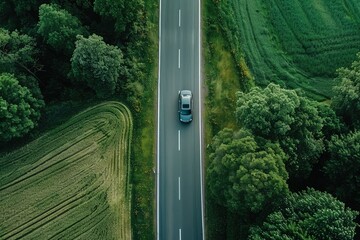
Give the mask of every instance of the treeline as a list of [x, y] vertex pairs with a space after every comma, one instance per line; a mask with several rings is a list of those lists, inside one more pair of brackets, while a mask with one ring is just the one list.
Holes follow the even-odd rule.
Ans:
[[[236, 118], [238, 125], [237, 129], [223, 129], [215, 136], [208, 147], [209, 155], [207, 174], [208, 196], [231, 215], [234, 222], [228, 224], [226, 232], [209, 238], [214, 239], [218, 237], [232, 239], [236, 236], [241, 239], [354, 239], [358, 212], [353, 210], [360, 210], [360, 87], [360, 53], [350, 68], [342, 68], [337, 71], [338, 84], [334, 89], [335, 94], [330, 104], [309, 100], [301, 90], [288, 90], [272, 83], [263, 89], [254, 87], [247, 93], [239, 92], [237, 96]], [[229, 226], [238, 228], [229, 230]], [[211, 232], [216, 235], [216, 231]]]
[[149, 59], [148, 36], [149, 26], [143, 0], [78, 0], [74, 1], [66, 0], [3, 0], [0, 5], [0, 142], [5, 142], [22, 137], [37, 126], [41, 114], [46, 104], [68, 101], [83, 101], [96, 98], [110, 98], [115, 96], [128, 103], [133, 110], [140, 111], [143, 90], [146, 85], [146, 64]]

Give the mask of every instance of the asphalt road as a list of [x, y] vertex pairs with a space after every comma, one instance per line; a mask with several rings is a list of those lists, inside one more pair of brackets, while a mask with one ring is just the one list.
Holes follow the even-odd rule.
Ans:
[[[158, 112], [157, 173], [157, 239], [166, 240], [184, 239], [188, 240], [197, 239], [204, 239], [203, 205], [201, 161], [202, 156], [201, 149], [201, 136], [200, 71], [200, 16], [200, 0], [160, 0], [159, 58]], [[191, 124], [183, 124], [179, 122], [177, 110], [178, 91], [183, 89], [192, 90], [194, 99], [193, 120]]]

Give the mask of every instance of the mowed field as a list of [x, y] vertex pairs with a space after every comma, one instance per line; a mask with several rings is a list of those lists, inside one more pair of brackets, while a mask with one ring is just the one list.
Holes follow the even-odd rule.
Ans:
[[132, 135], [132, 119], [129, 110], [119, 102], [106, 102], [88, 109], [73, 117], [67, 122], [13, 153], [0, 158], [0, 239], [131, 239], [131, 187], [129, 183], [129, 167], [130, 147]]
[[[333, 79], [336, 75], [336, 68], [349, 66], [360, 50], [360, 1], [356, 0], [232, 0], [230, 1], [215, 1], [220, 8], [221, 20], [229, 30], [226, 35], [230, 42], [238, 41], [239, 44], [230, 43], [232, 52], [241, 51], [244, 56], [257, 84], [264, 86], [271, 82], [278, 83], [285, 87], [304, 89], [309, 96], [318, 100], [322, 100], [331, 97], [334, 83]], [[236, 49], [238, 45], [242, 50]]]

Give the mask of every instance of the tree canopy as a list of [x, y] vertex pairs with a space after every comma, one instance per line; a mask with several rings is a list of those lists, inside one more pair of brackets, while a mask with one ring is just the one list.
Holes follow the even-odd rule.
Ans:
[[286, 159], [285, 155], [278, 145], [266, 141], [260, 144], [257, 143], [253, 135], [246, 131], [242, 130], [235, 132], [230, 129], [224, 129], [215, 136], [210, 147], [209, 165], [207, 171], [207, 183], [211, 194], [217, 202], [233, 211], [244, 213], [266, 211], [272, 207], [277, 201], [287, 194], [288, 188], [286, 181], [288, 177], [284, 163]]
[[76, 80], [84, 82], [96, 92], [97, 96], [102, 97], [108, 96], [114, 93], [116, 85], [117, 85], [119, 78], [124, 70], [123, 61], [123, 56], [121, 50], [115, 46], [107, 45], [101, 37], [94, 34], [87, 38], [82, 37], [84, 36], [79, 35], [73, 55], [71, 59], [72, 73]]
[[360, 191], [359, 193], [360, 185], [360, 130], [345, 135], [337, 136], [332, 137], [328, 147], [330, 155], [330, 159], [325, 163], [324, 170], [326, 176], [330, 179], [331, 183], [330, 187], [336, 194], [340, 198], [345, 201], [360, 204]]
[[6, 29], [0, 28], [0, 72], [16, 73], [29, 74], [34, 75], [35, 72], [41, 68], [37, 63], [36, 53], [37, 54], [35, 39], [25, 34], [21, 34], [17, 31], [10, 32]]
[[35, 23], [37, 18], [35, 13], [37, 12], [38, 8], [42, 1], [34, 0], [2, 0], [0, 3], [0, 26], [5, 27], [10, 30], [14, 30], [20, 27], [25, 30], [29, 30], [29, 28], [32, 28]]
[[36, 126], [38, 121], [40, 117], [40, 111], [44, 105], [44, 101], [34, 98], [29, 89], [20, 85], [18, 81], [13, 74], [5, 73], [0, 74], [0, 141], [8, 141], [16, 137], [20, 137], [27, 133]]
[[347, 124], [351, 126], [360, 126], [360, 53], [357, 53], [357, 59], [352, 64], [350, 68], [342, 68], [338, 69], [338, 75], [337, 80], [341, 82], [334, 88], [335, 95], [332, 100], [333, 106], [338, 114], [342, 116]]
[[37, 32], [43, 37], [47, 44], [53, 47], [58, 52], [64, 51], [70, 56], [75, 48], [76, 35], [87, 35], [87, 30], [83, 27], [78, 19], [65, 10], [61, 9], [59, 5], [53, 4], [42, 4], [39, 9], [39, 17], [38, 28]]
[[0, 73], [9, 73], [13, 74], [19, 82], [21, 86], [25, 87], [29, 89], [33, 97], [39, 99], [43, 98], [39, 87], [36, 74], [41, 68], [40, 64], [38, 64], [37, 59], [38, 52], [36, 49], [35, 39], [25, 34], [21, 34], [17, 31], [11, 32], [0, 27]]
[[319, 114], [315, 103], [300, 95], [297, 91], [283, 89], [279, 86], [274, 84], [270, 84], [264, 89], [254, 88], [248, 93], [239, 92], [236, 112], [237, 120], [240, 126], [249, 129], [253, 134], [275, 142], [279, 142], [281, 147], [289, 157], [289, 161], [286, 162], [287, 169], [291, 177], [303, 179], [307, 177], [311, 171], [313, 165], [323, 150], [322, 133], [323, 121]]
[[120, 0], [116, 1], [110, 0], [94, 0], [94, 11], [98, 13], [102, 16], [110, 17], [115, 20], [115, 29], [120, 33], [125, 33], [127, 36], [132, 34], [137, 35], [143, 31], [144, 31], [145, 15], [144, 9], [145, 5], [143, 0]]
[[356, 224], [354, 221], [358, 214], [357, 212], [345, 207], [345, 204], [341, 202], [327, 193], [314, 190], [310, 188], [305, 191], [290, 194], [284, 206], [278, 211], [271, 213], [260, 227], [253, 227], [250, 231], [250, 235], [249, 239], [256, 240], [295, 239], [307, 239], [325, 240], [329, 239], [338, 240], [350, 240], [354, 239]]
[[322, 103], [318, 103], [317, 105], [316, 103], [317, 110], [319, 115], [322, 120], [323, 127], [322, 128], [322, 133], [325, 138], [325, 139], [329, 140], [333, 134], [339, 134], [344, 131], [345, 131], [345, 127], [343, 123], [340, 118], [336, 115], [335, 111], [332, 109], [330, 105]]

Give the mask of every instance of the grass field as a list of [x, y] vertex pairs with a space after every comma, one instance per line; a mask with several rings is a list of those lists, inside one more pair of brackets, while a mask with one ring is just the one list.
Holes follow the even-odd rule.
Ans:
[[360, 50], [360, 2], [356, 0], [295, 0], [291, 1], [285, 0], [232, 0], [230, 1], [215, 1], [218, 7], [225, 34], [232, 48], [236, 63], [240, 61], [240, 56], [244, 57], [251, 70], [257, 84], [264, 86], [270, 82], [274, 82], [289, 88], [301, 88], [305, 90], [308, 96], [321, 101], [332, 96], [331, 89], [334, 83], [333, 79], [337, 68], [350, 65], [355, 58], [355, 54]]
[[129, 183], [129, 164], [130, 146], [132, 135], [132, 118], [128, 109], [119, 102], [106, 102], [90, 108], [73, 117], [65, 123], [18, 150], [0, 158], [0, 239], [132, 239], [131, 220], [131, 187]]

